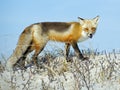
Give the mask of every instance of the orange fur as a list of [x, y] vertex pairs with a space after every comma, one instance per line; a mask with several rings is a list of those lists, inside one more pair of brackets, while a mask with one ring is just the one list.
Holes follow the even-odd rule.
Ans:
[[82, 28], [79, 23], [75, 22], [70, 22], [71, 26], [73, 25], [73, 26], [69, 31], [68, 33], [67, 31], [63, 33], [58, 33], [54, 31], [49, 33], [49, 39], [51, 40], [63, 42], [72, 43], [73, 42], [77, 42], [78, 40], [81, 36]]
[[71, 42], [77, 42], [78, 40], [81, 36], [82, 28], [80, 24], [76, 22], [75, 22], [71, 24], [74, 24], [74, 26], [72, 30], [73, 41]]

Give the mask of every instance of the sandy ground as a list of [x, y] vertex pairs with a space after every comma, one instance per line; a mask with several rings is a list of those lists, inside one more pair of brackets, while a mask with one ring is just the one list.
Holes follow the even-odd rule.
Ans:
[[49, 57], [49, 63], [44, 63], [42, 64], [42, 68], [36, 68], [36, 66], [32, 66], [28, 68], [25, 70], [18, 70], [14, 72], [9, 72], [5, 70], [4, 70], [0, 72], [0, 90], [120, 90], [120, 54], [116, 54], [112, 53], [113, 54], [95, 55], [90, 55], [90, 60], [88, 61], [82, 61], [76, 58], [77, 57], [72, 57], [72, 62], [66, 62], [65, 58], [61, 56], [55, 58]]

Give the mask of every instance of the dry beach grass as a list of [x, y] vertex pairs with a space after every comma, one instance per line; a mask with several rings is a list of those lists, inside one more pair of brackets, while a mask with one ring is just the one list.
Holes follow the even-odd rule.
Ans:
[[82, 61], [76, 57], [72, 54], [70, 55], [69, 59], [71, 60], [70, 62], [66, 62], [64, 55], [62, 50], [57, 50], [58, 53], [56, 54], [48, 52], [46, 52], [43, 56], [39, 56], [40, 61], [41, 59], [41, 62], [39, 62], [40, 67], [38, 68], [35, 66], [31, 66], [29, 67], [25, 70], [18, 70], [14, 72], [9, 72], [5, 70], [5, 66], [4, 63], [0, 63], [0, 90], [120, 90], [120, 53], [113, 50], [113, 52], [109, 53], [105, 52], [107, 51], [99, 52], [96, 51], [92, 52], [90, 50], [84, 51], [82, 52], [86, 55], [90, 57], [90, 60], [88, 61]]

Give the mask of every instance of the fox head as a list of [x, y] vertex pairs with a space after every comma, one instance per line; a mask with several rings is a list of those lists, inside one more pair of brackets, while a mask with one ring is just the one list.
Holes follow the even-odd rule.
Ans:
[[82, 26], [82, 36], [85, 38], [92, 38], [96, 31], [97, 26], [98, 24], [99, 16], [96, 17], [92, 19], [85, 19], [78, 17], [80, 25]]

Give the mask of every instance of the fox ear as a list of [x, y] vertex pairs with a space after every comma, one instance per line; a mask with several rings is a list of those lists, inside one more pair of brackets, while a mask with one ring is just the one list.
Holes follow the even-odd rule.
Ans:
[[80, 20], [85, 20], [83, 18], [79, 17], [77, 18]]
[[99, 16], [95, 16], [97, 17], [93, 18], [93, 21], [97, 24], [99, 20]]
[[80, 24], [83, 24], [84, 23], [84, 19], [80, 17], [78, 17]]

